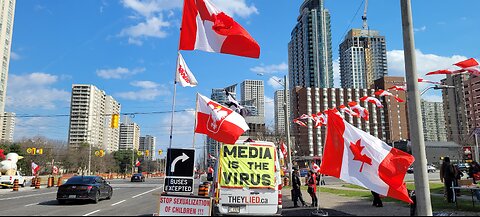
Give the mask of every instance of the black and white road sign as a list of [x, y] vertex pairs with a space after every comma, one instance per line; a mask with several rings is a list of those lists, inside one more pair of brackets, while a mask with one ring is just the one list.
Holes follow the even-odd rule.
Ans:
[[176, 192], [193, 193], [193, 187], [194, 183], [193, 178], [178, 178], [166, 177], [165, 180], [165, 184], [164, 188], [166, 192]]
[[166, 172], [166, 177], [186, 177], [193, 178], [194, 173], [195, 153], [195, 149], [168, 149], [167, 153]]

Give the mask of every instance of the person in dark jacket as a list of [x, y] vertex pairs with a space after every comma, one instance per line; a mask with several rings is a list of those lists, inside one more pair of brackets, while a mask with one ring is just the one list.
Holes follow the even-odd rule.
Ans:
[[379, 207], [383, 207], [383, 204], [379, 194], [373, 191], [371, 191], [372, 194], [374, 198], [372, 206]]
[[455, 170], [454, 166], [450, 163], [450, 159], [449, 157], [445, 157], [443, 161], [442, 165], [440, 169], [440, 178], [442, 183], [444, 183], [445, 188], [445, 192], [447, 192], [447, 199], [448, 203], [453, 203], [454, 201], [454, 192], [452, 188], [454, 186], [454, 182], [456, 178]]
[[292, 178], [292, 199], [294, 203], [294, 208], [299, 207], [298, 205], [298, 201], [299, 199], [303, 206], [307, 206], [302, 196], [301, 189], [300, 189], [302, 185], [301, 182], [298, 169], [294, 169], [294, 172]]

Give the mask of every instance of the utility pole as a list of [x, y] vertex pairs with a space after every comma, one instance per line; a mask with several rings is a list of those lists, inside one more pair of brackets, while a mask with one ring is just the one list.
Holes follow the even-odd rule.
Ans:
[[292, 182], [293, 173], [292, 166], [291, 147], [290, 128], [289, 129], [290, 124], [289, 120], [288, 101], [288, 95], [289, 91], [287, 79], [287, 75], [285, 75], [284, 78], [284, 109], [286, 137], [287, 150], [288, 154], [287, 159], [289, 175], [290, 186]]
[[411, 0], [401, 0], [401, 7], [404, 47], [404, 51], [406, 75], [408, 90], [408, 104], [409, 128], [412, 144], [412, 151], [415, 158], [414, 167], [414, 174], [416, 193], [417, 212], [419, 216], [433, 216], [430, 194], [429, 179], [428, 180], [426, 151], [425, 147], [423, 129], [423, 124], [420, 105], [420, 95], [418, 91], [418, 79], [416, 67], [416, 60], [414, 40], [413, 23], [411, 4]]

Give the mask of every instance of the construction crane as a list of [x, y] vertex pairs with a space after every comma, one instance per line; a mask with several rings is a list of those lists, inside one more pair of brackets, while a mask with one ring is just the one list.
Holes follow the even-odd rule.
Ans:
[[365, 2], [364, 13], [362, 17], [363, 23], [363, 30], [368, 30], [367, 16], [368, 4], [368, 0], [364, 0]]

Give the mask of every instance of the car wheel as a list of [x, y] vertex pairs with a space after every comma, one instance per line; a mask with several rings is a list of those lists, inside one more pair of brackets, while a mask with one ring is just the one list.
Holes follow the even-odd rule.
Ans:
[[113, 190], [110, 190], [108, 197], [107, 196], [106, 200], [110, 200], [111, 199], [113, 194]]
[[94, 203], [97, 204], [99, 202], [100, 198], [100, 193], [98, 190], [94, 199]]

